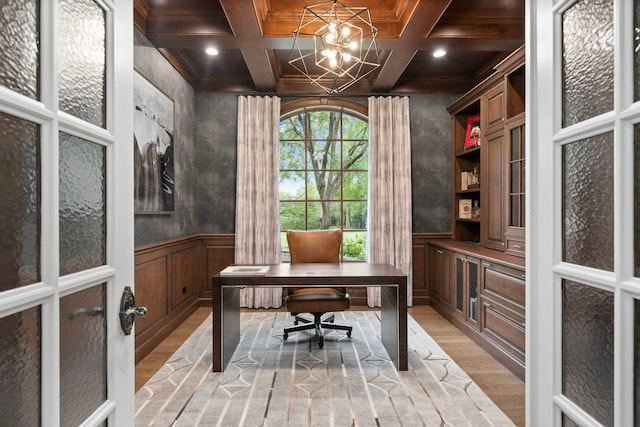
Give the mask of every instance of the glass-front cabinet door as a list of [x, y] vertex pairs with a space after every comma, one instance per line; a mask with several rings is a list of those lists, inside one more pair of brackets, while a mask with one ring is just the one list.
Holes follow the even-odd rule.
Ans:
[[508, 196], [505, 234], [506, 246], [505, 253], [523, 257], [525, 253], [526, 183], [526, 146], [525, 117], [523, 113], [505, 122], [505, 128], [508, 141], [507, 190]]
[[477, 328], [478, 320], [479, 293], [480, 265], [478, 258], [468, 256], [464, 254], [454, 254], [455, 270], [455, 299], [454, 297], [455, 307], [454, 314], [462, 318], [470, 324]]

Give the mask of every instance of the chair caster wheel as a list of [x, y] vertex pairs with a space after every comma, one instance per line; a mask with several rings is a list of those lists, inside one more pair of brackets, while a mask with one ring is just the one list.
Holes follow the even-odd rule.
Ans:
[[319, 342], [319, 348], [322, 349], [324, 344], [323, 340], [321, 339]]
[[346, 335], [350, 338], [351, 336], [351, 331], [347, 331]]
[[288, 339], [288, 334], [286, 333], [283, 334], [283, 339], [286, 340]]
[[299, 322], [296, 320], [292, 323], [294, 323], [294, 325], [298, 325]]

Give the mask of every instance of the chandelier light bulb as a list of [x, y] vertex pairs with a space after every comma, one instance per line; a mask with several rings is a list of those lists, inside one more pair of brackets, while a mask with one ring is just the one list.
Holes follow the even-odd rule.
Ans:
[[337, 60], [335, 58], [335, 56], [331, 58], [330, 59], [329, 63], [331, 67], [336, 67], [337, 65]]
[[349, 27], [345, 26], [343, 26], [341, 30], [343, 36], [347, 37], [350, 33], [350, 31]]
[[343, 52], [342, 55], [342, 57], [345, 62], [349, 62], [351, 59], [351, 54], [347, 53], [348, 52]]
[[352, 50], [356, 50], [358, 47], [358, 43], [355, 41], [351, 41], [349, 44], [350, 49]]
[[336, 32], [337, 24], [335, 22], [331, 22], [329, 25], [329, 29], [331, 33], [335, 33]]
[[327, 55], [330, 59], [335, 60], [337, 53], [335, 50], [332, 49], [327, 51]]

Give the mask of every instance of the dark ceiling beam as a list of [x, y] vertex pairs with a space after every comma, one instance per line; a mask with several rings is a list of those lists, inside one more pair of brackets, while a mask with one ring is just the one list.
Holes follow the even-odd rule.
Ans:
[[[261, 42], [262, 34], [258, 18], [252, 2], [232, 0], [220, 0], [220, 3], [226, 15], [232, 30], [236, 38], [244, 39], [250, 42], [240, 48], [247, 67], [257, 90], [260, 91], [275, 91], [277, 87], [276, 65], [273, 61], [273, 57], [266, 51]], [[219, 50], [224, 47], [218, 47]]]
[[[432, 30], [451, 2], [451, 0], [422, 0], [417, 5], [399, 36], [400, 40], [407, 38], [413, 39], [420, 38], [425, 39]], [[393, 50], [382, 65], [380, 70], [373, 85], [373, 90], [377, 92], [387, 92], [391, 90], [398, 81], [402, 74], [417, 52], [417, 50], [409, 49], [405, 49], [399, 50]]]
[[[443, 46], [450, 50], [473, 51], [503, 51], [522, 43], [521, 36], [503, 38], [483, 37], [479, 36], [474, 38], [452, 36], [423, 39], [425, 38], [378, 38], [376, 42], [379, 51], [400, 50], [409, 50], [416, 51], [423, 50], [430, 51]], [[251, 38], [236, 38], [232, 36], [218, 36], [194, 34], [190, 35], [170, 35], [151, 33], [145, 35], [153, 42], [154, 46], [173, 49], [204, 49], [208, 46], [215, 45], [219, 50], [232, 49], [246, 49], [257, 46], [261, 49], [284, 50], [290, 50], [293, 44], [293, 37], [267, 37], [259, 41]], [[313, 39], [305, 40], [299, 39], [299, 43], [303, 49], [313, 49]]]
[[[134, 23], [189, 83], [199, 92], [213, 92], [319, 94], [323, 90], [310, 84], [308, 79], [288, 67], [286, 61], [293, 44], [292, 29], [297, 27], [305, 1], [290, 0], [134, 0]], [[377, 73], [356, 83], [347, 92], [360, 94], [383, 93], [464, 93], [493, 71], [494, 65], [510, 52], [522, 44], [524, 39], [524, 6], [518, 6], [521, 0], [496, 7], [491, 0], [369, 0], [374, 25], [379, 29], [377, 45], [383, 65]], [[439, 47], [452, 52], [452, 58], [469, 57], [487, 64], [477, 69], [454, 62], [449, 66], [427, 71], [413, 61], [430, 62], [429, 54]], [[203, 51], [208, 47], [217, 47], [222, 53], [218, 58], [206, 58]], [[314, 49], [312, 39], [298, 40], [303, 50]], [[234, 64], [219, 63], [228, 54], [234, 57]], [[378, 87], [373, 86], [379, 74]]]
[[421, 77], [409, 79], [400, 79], [394, 87], [391, 93], [398, 94], [425, 93], [456, 93], [461, 94], [466, 92], [474, 86], [475, 82], [473, 79], [462, 76], [435, 76], [433, 77]]

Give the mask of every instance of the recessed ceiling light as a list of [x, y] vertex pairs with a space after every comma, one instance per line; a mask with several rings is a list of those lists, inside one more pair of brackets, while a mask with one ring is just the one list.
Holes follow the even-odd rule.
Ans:
[[216, 48], [210, 47], [208, 48], [207, 48], [205, 52], [209, 55], [213, 56], [218, 55], [219, 51]]
[[433, 56], [437, 58], [438, 58], [442, 57], [446, 55], [446, 51], [442, 49], [437, 49], [437, 50], [433, 52]]

